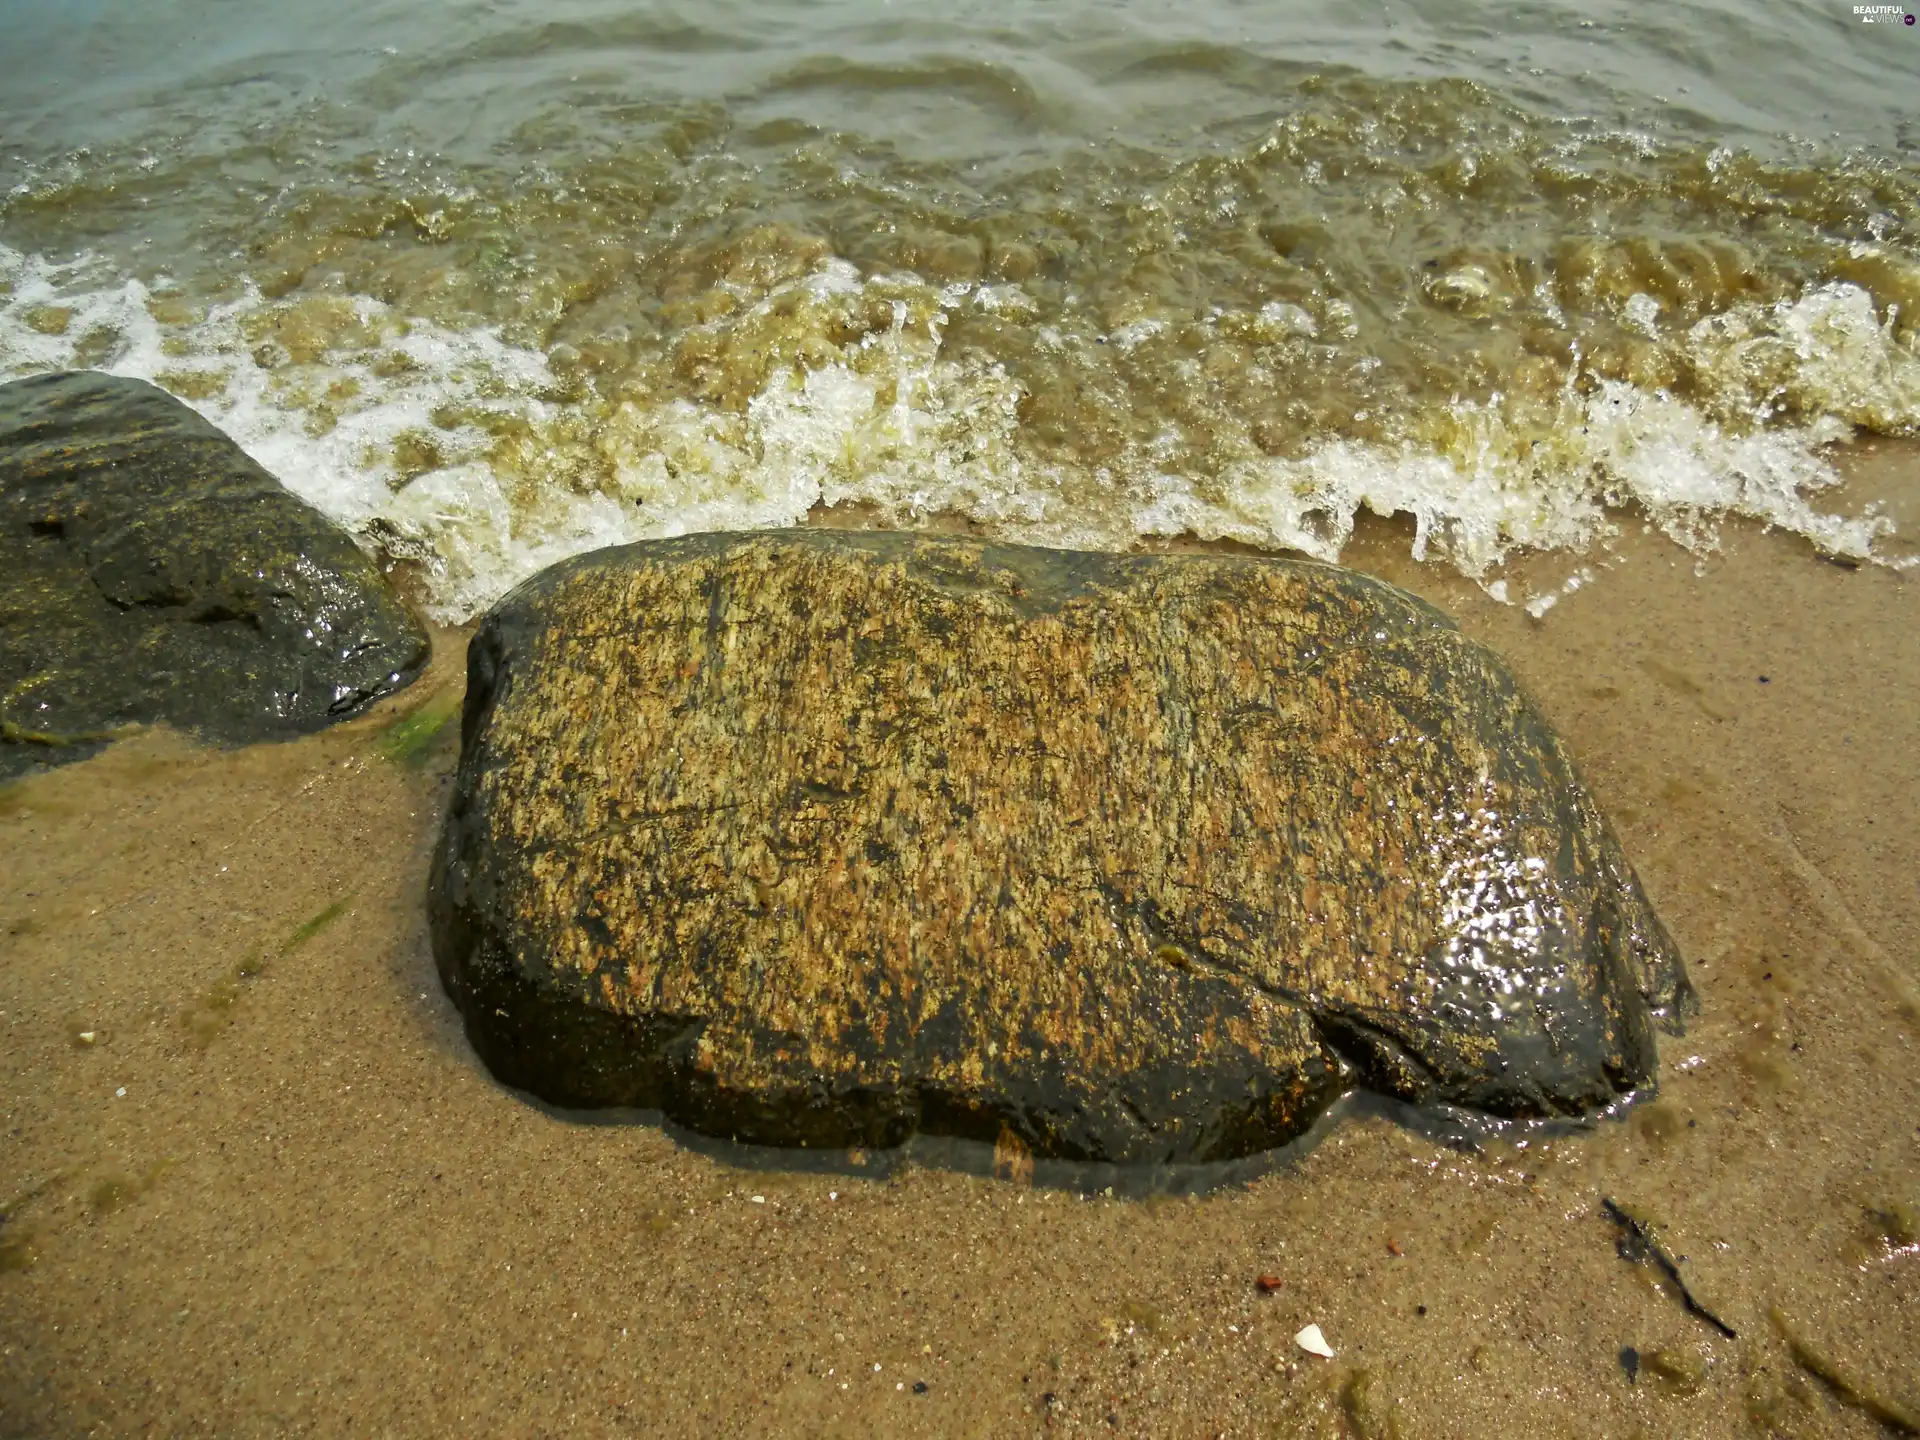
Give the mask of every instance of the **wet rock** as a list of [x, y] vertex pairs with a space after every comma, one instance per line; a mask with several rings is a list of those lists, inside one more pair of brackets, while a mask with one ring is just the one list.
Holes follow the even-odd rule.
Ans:
[[478, 1050], [500, 1079], [561, 1104], [654, 1106], [699, 1132], [782, 1145], [894, 1144], [917, 1129], [1025, 1144], [1035, 1155], [1126, 1162], [1233, 1158], [1297, 1136], [1349, 1086], [1520, 1116], [1587, 1113], [1653, 1075], [1655, 1022], [1674, 1021], [1690, 994], [1680, 961], [1560, 745], [1498, 659], [1424, 603], [1380, 581], [1322, 564], [1243, 558], [1093, 555], [904, 535], [802, 531], [658, 541], [581, 556], [535, 577], [494, 608], [471, 643], [461, 765], [429, 885], [435, 956]]
[[315, 730], [409, 680], [428, 655], [429, 639], [371, 562], [328, 519], [286, 490], [221, 431], [157, 388], [141, 381], [79, 371], [0, 384], [0, 777], [93, 753], [122, 728], [160, 721], [222, 743], [243, 743]]

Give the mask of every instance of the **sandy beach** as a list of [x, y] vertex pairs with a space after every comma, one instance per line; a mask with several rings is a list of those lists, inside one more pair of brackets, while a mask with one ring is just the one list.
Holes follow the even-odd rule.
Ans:
[[[1869, 1437], [1920, 1432], [1920, 176], [1911, 30], [1894, 7], [1591, 0], [1578, 11], [1470, 0], [1364, 7], [1072, 0], [1057, 5], [453, 0], [131, 6], [19, 0], [0, 53], [0, 383], [77, 370], [157, 385], [213, 425], [385, 573], [436, 638], [430, 670], [356, 718], [299, 741], [230, 750], [147, 730], [84, 762], [0, 786], [0, 1436], [782, 1436]], [[1056, 548], [1335, 555], [1431, 599], [1504, 657], [1565, 742], [1690, 968], [1701, 1011], [1660, 1049], [1658, 1090], [1582, 1128], [1419, 1117], [1358, 1097], [1290, 1151], [1208, 1172], [995, 1171], [986, 1146], [796, 1155], [737, 1149], [629, 1113], [567, 1114], [503, 1087], [477, 1058], [431, 958], [427, 871], [457, 765], [466, 637], [503, 594], [567, 556], [630, 540], [803, 525], [945, 530]], [[262, 527], [223, 538], [154, 500], [154, 471], [113, 461], [153, 535], [247, 556]], [[0, 638], [9, 661], [101, 655], [6, 600]], [[112, 589], [77, 586], [103, 624], [172, 592]], [[299, 695], [366, 696], [413, 664], [410, 657]], [[9, 678], [9, 753], [46, 737]], [[19, 542], [69, 538], [58, 515], [16, 507]]]
[[[460, 691], [462, 635], [442, 632], [431, 673], [379, 712], [302, 742], [223, 753], [147, 733], [95, 760], [0, 790], [0, 1435], [431, 1434], [1875, 1436], [1920, 1409], [1920, 821], [1920, 590], [1896, 573], [1822, 561], [1802, 539], [1734, 524], [1702, 565], [1626, 516], [1591, 580], [1538, 620], [1407, 554], [1407, 535], [1384, 521], [1364, 526], [1345, 559], [1428, 596], [1505, 654], [1576, 756], [1690, 966], [1703, 1006], [1684, 1039], [1663, 1040], [1660, 1097], [1578, 1135], [1505, 1130], [1469, 1151], [1377, 1117], [1348, 1120], [1264, 1176], [1198, 1197], [1086, 1194], [864, 1156], [870, 1174], [809, 1172], [681, 1142], [652, 1124], [557, 1114], [497, 1086], [476, 1062], [432, 968], [423, 914], [424, 873], [457, 746], [457, 725], [408, 758], [394, 722]], [[1920, 448], [1883, 442], [1850, 458], [1849, 504], [1879, 498], [1897, 517], [1920, 506]], [[1658, 1271], [1623, 1258], [1603, 1198], [1645, 1222], [1716, 1329]], [[1539, 591], [1576, 567], [1552, 555], [1515, 567]], [[1336, 1357], [1307, 1356], [1291, 1337], [1317, 1322]]]

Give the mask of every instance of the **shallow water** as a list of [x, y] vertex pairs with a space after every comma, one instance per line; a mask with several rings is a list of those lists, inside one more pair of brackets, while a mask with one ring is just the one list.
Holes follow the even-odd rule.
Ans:
[[1180, 533], [1336, 557], [1363, 509], [1416, 519], [1415, 548], [1540, 611], [1560, 586], [1506, 593], [1503, 564], [1518, 548], [1594, 553], [1624, 505], [1699, 552], [1731, 512], [1800, 531], [1829, 553], [1901, 564], [1913, 553], [1882, 517], [1829, 513], [1834, 443], [1920, 429], [1920, 164], [1908, 106], [1920, 35], [1832, 5], [1630, 7], [1342, 6], [1310, 15], [1237, 5], [712, 5], [354, 4], [307, 12], [190, 0], [156, 7], [8, 5], [13, 37], [0, 71], [0, 375], [81, 363], [155, 378], [233, 429], [269, 467], [412, 573], [440, 618], [465, 619], [538, 565], [590, 545], [699, 529], [794, 524], [816, 505], [860, 504], [892, 524], [956, 518], [1003, 538], [1112, 549]]

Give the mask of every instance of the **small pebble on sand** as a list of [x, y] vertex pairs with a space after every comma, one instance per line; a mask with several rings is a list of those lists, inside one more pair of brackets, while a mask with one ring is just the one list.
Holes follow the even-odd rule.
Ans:
[[1334, 1358], [1335, 1352], [1329, 1344], [1318, 1324], [1309, 1324], [1294, 1336], [1294, 1342], [1302, 1351], [1325, 1358]]

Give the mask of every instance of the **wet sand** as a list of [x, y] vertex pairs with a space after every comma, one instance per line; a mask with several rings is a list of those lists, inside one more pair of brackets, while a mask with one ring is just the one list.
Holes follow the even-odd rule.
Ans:
[[[755, 1169], [690, 1149], [648, 1124], [584, 1124], [503, 1090], [478, 1066], [433, 973], [422, 914], [426, 862], [453, 759], [451, 729], [410, 764], [382, 753], [394, 717], [459, 684], [458, 636], [445, 636], [433, 674], [382, 712], [298, 744], [217, 753], [147, 734], [88, 763], [0, 791], [0, 1434], [1015, 1434], [1604, 1436], [1875, 1435], [1920, 1404], [1920, 588], [1912, 578], [1827, 564], [1798, 539], [1734, 526], [1704, 569], [1632, 520], [1594, 580], [1538, 622], [1439, 569], [1410, 563], [1399, 528], [1370, 524], [1346, 558], [1433, 598], [1506, 656], [1567, 740], [1689, 962], [1703, 1007], [1684, 1039], [1662, 1041], [1662, 1096], [1584, 1134], [1547, 1139], [1517, 1129], [1469, 1153], [1376, 1118], [1346, 1123], [1274, 1174], [1196, 1199], [1089, 1196], [910, 1165], [882, 1179]], [[1884, 444], [1854, 460], [1850, 499], [1884, 498], [1920, 532], [1920, 448]], [[1602, 1196], [1644, 1218], [1731, 1339], [1689, 1311], [1653, 1267], [1623, 1260]], [[1290, 1339], [1307, 1322], [1320, 1324], [1337, 1358], [1307, 1357]], [[1549, 556], [1529, 563], [1542, 584], [1577, 567]]]

